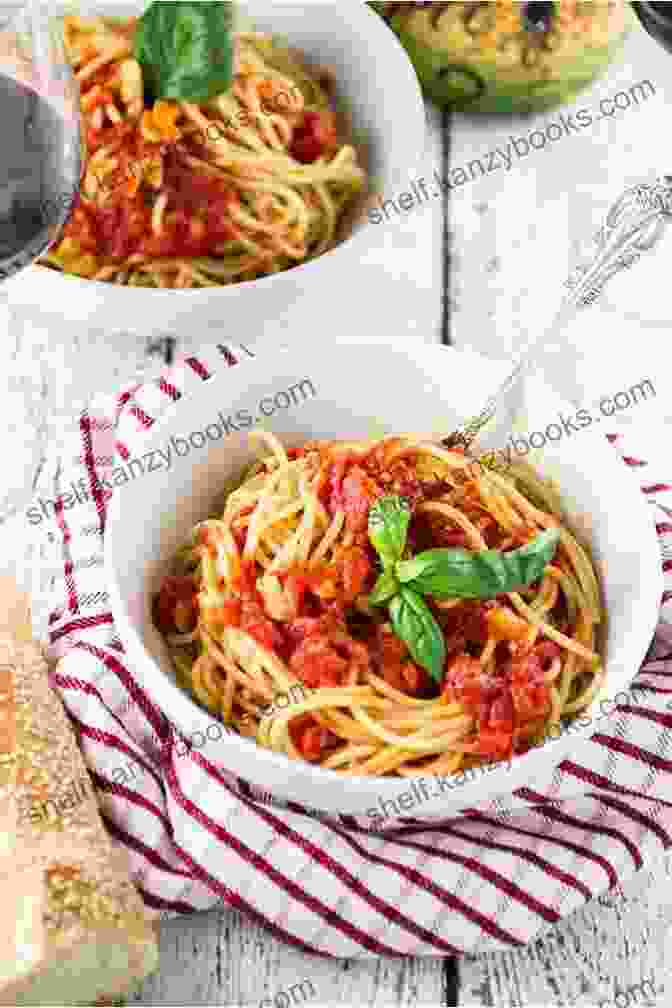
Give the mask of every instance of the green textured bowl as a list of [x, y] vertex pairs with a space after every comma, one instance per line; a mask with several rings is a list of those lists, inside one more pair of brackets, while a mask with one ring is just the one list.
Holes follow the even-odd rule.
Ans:
[[621, 1], [608, 3], [600, 0], [590, 3], [497, 3], [371, 3], [396, 33], [412, 61], [425, 92], [438, 103], [471, 112], [527, 113], [573, 101], [578, 93], [596, 79], [620, 53], [624, 41], [636, 21], [629, 3]]

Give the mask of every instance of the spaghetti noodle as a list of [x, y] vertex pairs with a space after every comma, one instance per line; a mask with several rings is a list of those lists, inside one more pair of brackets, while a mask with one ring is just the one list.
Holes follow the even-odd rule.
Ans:
[[[181, 683], [209, 710], [263, 747], [348, 775], [447, 775], [485, 761], [500, 760], [529, 749], [590, 703], [604, 681], [595, 641], [602, 610], [599, 587], [589, 555], [562, 523], [554, 495], [526, 464], [515, 464], [507, 476], [482, 470], [476, 476], [467, 457], [410, 436], [356, 444], [315, 442], [287, 451], [273, 435], [260, 432], [263, 456], [227, 495], [223, 514], [198, 525], [155, 601], [155, 620], [170, 645]], [[381, 569], [371, 542], [371, 513], [377, 502], [396, 493], [411, 510], [406, 555], [424, 549], [510, 552], [531, 543], [543, 531], [557, 529], [558, 549], [536, 582], [489, 599], [437, 598], [429, 601], [446, 649], [441, 682], [436, 682], [414, 661], [383, 610], [372, 605], [372, 590]], [[274, 702], [280, 696], [295, 698], [290, 705]]]
[[354, 147], [341, 143], [328, 75], [309, 70], [297, 54], [263, 34], [237, 34], [238, 68], [231, 90], [201, 104], [179, 101], [147, 101], [141, 65], [132, 56], [137, 19], [67, 17], [64, 21], [66, 48], [81, 89], [81, 112], [89, 155], [78, 199], [58, 245], [42, 260], [43, 264], [78, 276], [132, 286], [159, 288], [208, 288], [275, 274], [326, 252], [337, 242], [344, 213], [367, 181]]

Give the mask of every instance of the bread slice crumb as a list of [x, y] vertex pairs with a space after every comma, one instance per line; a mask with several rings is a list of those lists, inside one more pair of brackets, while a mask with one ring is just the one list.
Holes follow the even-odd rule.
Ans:
[[[61, 701], [49, 685], [47, 663], [40, 647], [20, 632], [16, 637], [0, 616], [0, 897], [4, 906], [0, 919], [0, 1005], [89, 1005], [119, 999], [157, 967], [158, 949], [155, 925], [131, 881], [125, 852], [113, 845], [104, 828], [93, 786]], [[12, 607], [15, 625], [20, 605]], [[3, 600], [4, 585], [0, 585], [0, 608]]]

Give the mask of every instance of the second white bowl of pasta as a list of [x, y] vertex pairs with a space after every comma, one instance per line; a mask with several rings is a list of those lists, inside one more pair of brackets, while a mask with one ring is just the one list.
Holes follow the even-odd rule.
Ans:
[[[106, 534], [106, 563], [116, 625], [140, 683], [181, 734], [181, 747], [276, 796], [329, 812], [365, 815], [374, 823], [397, 814], [433, 817], [540, 782], [570, 751], [574, 753], [623, 699], [648, 649], [657, 620], [662, 578], [656, 534], [637, 483], [601, 433], [591, 432], [549, 445], [533, 463], [505, 454], [494, 469], [442, 449], [440, 441], [501, 377], [504, 368], [473, 355], [437, 347], [403, 348], [347, 345], [337, 348], [274, 349], [207, 382], [199, 394], [175, 405], [136, 451], [170, 459], [168, 467], [125, 486], [111, 501]], [[550, 430], [563, 406], [546, 387], [531, 385], [529, 430]]]
[[139, 19], [149, 4], [111, 0], [81, 4], [64, 19], [67, 50], [80, 86], [82, 127], [87, 146], [84, 177], [75, 203], [68, 224], [44, 262], [12, 278], [6, 287], [13, 303], [55, 314], [71, 322], [144, 333], [171, 332], [187, 320], [191, 329], [234, 325], [239, 339], [256, 336], [302, 297], [346, 283], [386, 230], [372, 226], [366, 212], [374, 193], [392, 195], [412, 177], [425, 148], [425, 107], [411, 63], [391, 31], [365, 4], [243, 4], [237, 25], [238, 59], [233, 85], [205, 101], [160, 98], [138, 51]]

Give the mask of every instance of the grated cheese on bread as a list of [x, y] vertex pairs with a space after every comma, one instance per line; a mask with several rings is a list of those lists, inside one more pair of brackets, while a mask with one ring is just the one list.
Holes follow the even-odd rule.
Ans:
[[31, 639], [25, 604], [22, 611], [11, 585], [0, 582], [0, 901], [0, 1005], [90, 1005], [120, 998], [157, 967], [158, 954], [155, 930], [130, 879], [125, 853], [112, 845], [103, 825], [92, 785], [63, 706], [48, 684], [48, 668], [41, 649]]

